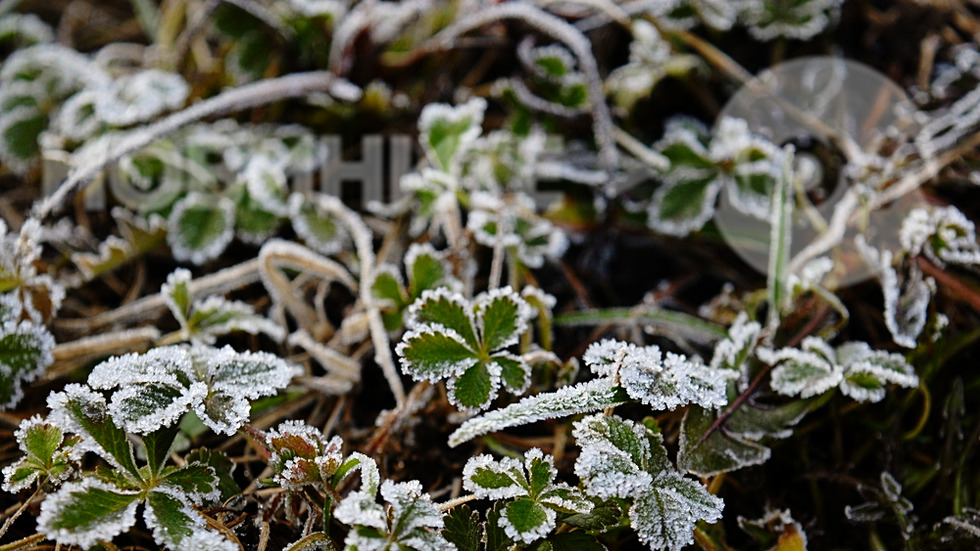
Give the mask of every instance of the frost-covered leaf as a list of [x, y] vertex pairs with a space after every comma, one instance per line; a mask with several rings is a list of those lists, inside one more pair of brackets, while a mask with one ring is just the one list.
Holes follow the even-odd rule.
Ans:
[[657, 83], [668, 75], [682, 75], [697, 67], [700, 61], [694, 56], [672, 52], [670, 44], [650, 22], [637, 18], [630, 23], [633, 40], [630, 44], [629, 62], [613, 71], [606, 80], [605, 85], [612, 94], [617, 104], [627, 109], [632, 109], [636, 102], [650, 95]]
[[9, 13], [0, 17], [0, 41], [6, 45], [13, 44], [15, 49], [19, 49], [36, 44], [53, 42], [55, 37], [52, 28], [34, 14]]
[[857, 248], [871, 268], [881, 285], [884, 298], [884, 315], [885, 323], [895, 343], [907, 348], [914, 348], [918, 337], [924, 328], [928, 317], [928, 307], [935, 288], [935, 281], [931, 278], [925, 278], [916, 263], [911, 263], [904, 278], [901, 282], [898, 271], [892, 266], [893, 256], [891, 250], [880, 251], [867, 245], [862, 235], [858, 235], [855, 240]]
[[174, 316], [181, 325], [184, 340], [213, 344], [217, 337], [235, 331], [243, 331], [253, 334], [263, 333], [275, 340], [281, 340], [286, 336], [282, 327], [263, 316], [257, 314], [251, 306], [239, 301], [230, 301], [215, 294], [203, 299], [194, 299], [189, 286], [191, 275], [187, 269], [179, 269], [168, 276], [167, 282], [161, 288], [161, 293]]
[[175, 204], [168, 220], [168, 229], [167, 240], [171, 247], [175, 259], [179, 261], [189, 261], [198, 265], [217, 257], [223, 252], [234, 236], [235, 214], [235, 205], [228, 197], [208, 195], [193, 191]]
[[202, 516], [191, 506], [192, 502], [178, 492], [171, 491], [164, 487], [148, 493], [146, 497], [146, 507], [144, 511], [144, 520], [153, 533], [154, 539], [158, 544], [177, 550], [197, 550], [232, 551], [238, 547], [217, 533], [209, 530]]
[[705, 487], [698, 482], [684, 477], [669, 462], [660, 435], [643, 426], [615, 416], [593, 415], [575, 423], [573, 433], [582, 451], [576, 461], [575, 472], [583, 481], [587, 493], [599, 497], [617, 497], [633, 500], [629, 513], [630, 523], [642, 541], [653, 550], [667, 550], [678, 551], [692, 542], [694, 525], [700, 520], [714, 522], [721, 518], [722, 500], [708, 493]]
[[166, 221], [157, 214], [151, 214], [145, 218], [136, 215], [120, 207], [116, 207], [111, 211], [120, 232], [120, 237], [110, 236], [100, 244], [96, 253], [83, 252], [73, 253], [70, 258], [80, 270], [85, 280], [92, 280], [104, 273], [111, 271], [135, 258], [152, 250], [163, 244], [166, 239]]
[[158, 488], [164, 489], [171, 488], [176, 489], [183, 499], [187, 499], [196, 503], [213, 502], [218, 498], [218, 480], [214, 470], [211, 466], [198, 463], [190, 463], [166, 473], [160, 480]]
[[458, 175], [464, 158], [482, 132], [483, 115], [487, 105], [484, 99], [476, 97], [461, 106], [452, 107], [446, 104], [430, 104], [423, 109], [419, 117], [419, 138], [426, 156], [431, 165], [448, 174]]
[[739, 17], [749, 29], [750, 35], [759, 40], [767, 41], [782, 37], [797, 40], [808, 40], [820, 33], [838, 18], [843, 0], [740, 0], [734, 3], [740, 8]]
[[428, 243], [412, 243], [403, 257], [408, 283], [403, 285], [402, 276], [394, 267], [385, 266], [375, 271], [375, 279], [372, 285], [372, 294], [383, 303], [381, 308], [386, 326], [389, 330], [395, 330], [403, 325], [405, 315], [410, 305], [420, 298], [425, 291], [445, 287], [456, 290], [461, 289], [461, 284], [452, 274], [451, 267], [445, 257], [445, 253], [437, 251]]
[[408, 325], [409, 329], [396, 348], [404, 371], [417, 380], [437, 381], [446, 378], [451, 402], [466, 410], [484, 409], [495, 397], [502, 381], [511, 391], [523, 392], [529, 380], [530, 367], [520, 357], [507, 353], [504, 349], [513, 345], [526, 330], [532, 311], [525, 301], [508, 286], [479, 295], [471, 301], [445, 288], [424, 291], [421, 297], [409, 308]]
[[781, 394], [806, 398], [821, 394], [839, 385], [842, 380], [842, 369], [834, 364], [832, 352], [827, 356], [826, 347], [822, 340], [814, 337], [807, 337], [801, 345], [801, 349], [785, 348], [775, 352], [764, 348], [759, 348], [758, 355], [762, 361], [770, 365], [778, 365], [772, 370], [770, 385], [775, 391]]
[[691, 403], [696, 403], [708, 408], [720, 407], [726, 404], [725, 385], [727, 378], [721, 371], [687, 359], [680, 355], [668, 352], [664, 355], [657, 346], [639, 347], [633, 344], [620, 341], [605, 340], [591, 345], [582, 358], [592, 371], [598, 375], [617, 378], [630, 397], [640, 401], [658, 410], [672, 410]]
[[100, 540], [110, 540], [115, 536], [125, 532], [135, 524], [137, 509], [141, 501], [140, 492], [122, 490], [91, 476], [80, 481], [65, 484], [55, 493], [47, 497], [41, 505], [41, 511], [38, 517], [38, 531], [48, 537], [63, 545], [72, 544], [87, 548], [94, 546]]
[[77, 441], [74, 437], [66, 437], [62, 429], [37, 415], [22, 422], [14, 434], [20, 449], [24, 454], [24, 458], [3, 468], [3, 490], [14, 494], [30, 486], [36, 481], [58, 485], [73, 475], [78, 469], [78, 458], [74, 446]]
[[121, 387], [113, 393], [108, 407], [113, 419], [121, 422], [128, 431], [145, 434], [174, 423], [187, 411], [193, 409], [205, 424], [217, 432], [232, 434], [247, 420], [250, 400], [275, 393], [286, 386], [294, 375], [298, 373], [297, 369], [276, 356], [263, 352], [238, 353], [227, 346], [221, 349], [199, 345], [192, 348], [173, 346], [155, 348], [143, 355], [130, 354], [110, 359], [94, 367], [88, 381], [93, 388], [109, 390]]
[[393, 548], [423, 551], [431, 550], [448, 551], [456, 548], [439, 533], [444, 527], [442, 516], [418, 481], [396, 483], [386, 479], [380, 486], [381, 496], [388, 505], [384, 507], [375, 502], [375, 496], [361, 491], [351, 493], [339, 503], [334, 512], [334, 517], [341, 522], [353, 527], [345, 540], [345, 549], [363, 551], [389, 549]]
[[343, 249], [349, 239], [343, 227], [331, 216], [329, 209], [325, 208], [319, 196], [307, 197], [300, 193], [293, 193], [288, 199], [288, 212], [293, 228], [306, 244], [322, 254], [327, 255], [332, 255]]
[[884, 398], [887, 385], [896, 384], [906, 387], [915, 387], [919, 382], [914, 370], [901, 355], [873, 350], [864, 342], [847, 342], [834, 349], [819, 338], [809, 336], [802, 341], [800, 349], [786, 348], [774, 352], [767, 349], [759, 349], [760, 360], [777, 367], [772, 371], [771, 387], [782, 394], [806, 398], [817, 395], [838, 386], [844, 394], [858, 401], [876, 402]]
[[48, 418], [51, 423], [66, 431], [79, 435], [83, 439], [79, 445], [96, 452], [135, 481], [142, 481], [142, 476], [137, 467], [132, 446], [128, 440], [123, 429], [117, 426], [102, 395], [82, 385], [70, 384], [62, 391], [48, 396], [47, 403], [51, 413]]
[[680, 0], [680, 1], [667, 4], [670, 8], [664, 18], [669, 25], [687, 28], [702, 22], [715, 29], [724, 31], [730, 29], [736, 21], [738, 13], [736, 2], [729, 0]]
[[184, 458], [187, 463], [196, 463], [210, 467], [215, 473], [219, 495], [217, 499], [223, 503], [243, 490], [232, 475], [235, 468], [235, 463], [223, 452], [206, 448], [201, 448], [191, 452]]
[[711, 369], [721, 370], [723, 376], [737, 379], [740, 390], [744, 390], [749, 384], [749, 360], [756, 347], [761, 331], [761, 324], [755, 321], [749, 321], [747, 314], [743, 312], [738, 315], [729, 328], [727, 337], [716, 344], [710, 364]]
[[21, 314], [22, 305], [13, 293], [4, 293], [0, 299], [3, 303], [0, 314], [0, 410], [13, 407], [18, 403], [23, 394], [22, 386], [37, 379], [54, 361], [52, 353], [55, 345], [54, 338], [46, 327], [32, 321], [17, 321]]
[[530, 543], [549, 534], [556, 526], [557, 512], [589, 513], [594, 505], [583, 497], [578, 490], [554, 480], [557, 474], [552, 456], [545, 456], [539, 448], [533, 448], [525, 454], [524, 464], [513, 458], [504, 458], [498, 461], [487, 455], [481, 455], [470, 459], [463, 470], [463, 487], [480, 498], [497, 501], [512, 499], [505, 504], [501, 512], [500, 525], [512, 540]]

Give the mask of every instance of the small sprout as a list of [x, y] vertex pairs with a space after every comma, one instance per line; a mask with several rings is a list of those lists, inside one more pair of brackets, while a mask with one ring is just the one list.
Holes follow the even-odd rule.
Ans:
[[393, 548], [422, 551], [449, 551], [456, 548], [439, 532], [444, 526], [441, 514], [417, 480], [397, 483], [386, 479], [380, 486], [381, 497], [388, 504], [384, 506], [376, 502], [375, 490], [363, 490], [351, 493], [338, 504], [333, 516], [339, 521], [352, 527], [345, 540], [345, 550], [380, 551]]
[[588, 513], [593, 509], [593, 503], [589, 501], [576, 489], [554, 480], [557, 474], [552, 456], [546, 455], [536, 447], [526, 452], [523, 467], [519, 461], [507, 457], [499, 461], [486, 454], [469, 459], [463, 471], [463, 487], [480, 498], [498, 501], [506, 499], [510, 500], [503, 506], [500, 523], [506, 534], [512, 539], [529, 544], [549, 534], [556, 526], [557, 513]]
[[408, 283], [403, 285], [401, 273], [395, 268], [389, 265], [385, 265], [376, 270], [375, 277], [371, 287], [373, 295], [379, 301], [386, 329], [395, 330], [403, 326], [405, 314], [408, 310], [409, 306], [419, 299], [425, 291], [444, 287], [455, 290], [461, 289], [462, 285], [452, 274], [451, 267], [444, 252], [437, 251], [428, 243], [413, 243], [403, 257]]
[[518, 337], [527, 330], [527, 322], [532, 316], [532, 311], [526, 302], [509, 287], [481, 294], [471, 301], [459, 294], [443, 289], [425, 291], [410, 309], [408, 325], [410, 329], [396, 348], [404, 371], [417, 380], [435, 381], [446, 379], [451, 402], [467, 411], [474, 411], [486, 408], [495, 397], [501, 383], [511, 392], [517, 394], [523, 392], [530, 382], [530, 368], [522, 358], [504, 350], [518, 342]]
[[562, 231], [546, 219], [536, 214], [533, 198], [522, 193], [514, 193], [502, 198], [488, 193], [480, 192], [472, 194], [470, 211], [467, 226], [473, 232], [474, 238], [480, 244], [493, 248], [500, 242], [508, 250], [523, 264], [531, 268], [540, 268], [544, 263], [545, 258], [554, 259], [560, 258], [568, 246], [568, 239]]
[[658, 82], [668, 75], [682, 75], [698, 67], [700, 63], [696, 56], [673, 53], [669, 42], [662, 37], [657, 29], [646, 20], [638, 19], [631, 23], [633, 40], [630, 44], [629, 62], [613, 71], [606, 81], [606, 86], [618, 105], [630, 110], [641, 99], [648, 97]]
[[269, 448], [272, 453], [269, 462], [275, 473], [275, 481], [281, 486], [288, 489], [298, 489], [305, 485], [313, 485], [317, 486], [332, 485], [333, 478], [343, 464], [341, 449], [343, 442], [338, 435], [328, 441], [324, 439], [323, 434], [317, 429], [297, 421], [286, 421], [270, 431], [266, 436]]
[[423, 109], [419, 117], [419, 138], [427, 159], [431, 166], [445, 173], [458, 177], [461, 173], [464, 158], [472, 149], [477, 139], [481, 135], [483, 118], [487, 105], [483, 98], [474, 98], [462, 105], [454, 107], [444, 104], [430, 104]]
[[57, 486], [71, 478], [78, 472], [80, 453], [75, 447], [77, 439], [71, 436], [67, 437], [61, 428], [36, 415], [29, 419], [22, 421], [14, 436], [25, 457], [3, 469], [4, 480], [2, 488], [5, 492], [16, 493], [29, 487], [37, 481], [41, 484]]
[[213, 345], [217, 337], [236, 331], [242, 331], [252, 334], [264, 333], [274, 340], [280, 341], [285, 338], [285, 332], [279, 325], [256, 313], [250, 305], [237, 301], [231, 301], [215, 295], [203, 299], [194, 299], [190, 289], [191, 274], [188, 270], [181, 268], [169, 275], [166, 282], [161, 287], [161, 294], [174, 316], [181, 325], [181, 335], [183, 340]]
[[722, 500], [708, 492], [703, 485], [682, 475], [668, 460], [661, 435], [642, 425], [615, 416], [593, 415], [575, 423], [573, 433], [582, 451], [576, 461], [575, 472], [582, 479], [587, 494], [601, 498], [616, 498], [633, 500], [629, 512], [630, 523], [642, 542], [655, 551], [665, 550], [678, 551], [693, 542], [694, 526], [699, 521], [714, 522], [721, 518]]

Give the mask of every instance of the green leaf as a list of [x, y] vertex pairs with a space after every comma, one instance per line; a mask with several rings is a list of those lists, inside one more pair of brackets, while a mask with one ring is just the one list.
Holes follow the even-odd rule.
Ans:
[[168, 427], [164, 427], [143, 436], [142, 440], [146, 449], [147, 459], [151, 472], [157, 475], [162, 471], [175, 439], [180, 429], [178, 423]]
[[545, 536], [554, 528], [556, 514], [530, 498], [519, 498], [505, 504], [501, 517], [501, 523], [509, 537], [526, 543], [530, 543]]
[[600, 505], [598, 503], [589, 513], [579, 513], [565, 517], [562, 521], [566, 524], [586, 530], [591, 531], [606, 531], [611, 528], [618, 526], [623, 515], [623, 511], [611, 500]]
[[500, 366], [501, 380], [506, 388], [511, 392], [517, 394], [525, 391], [530, 383], [531, 373], [530, 366], [520, 357], [504, 353], [490, 357], [490, 361]]
[[180, 489], [182, 493], [194, 501], [199, 503], [202, 499], [212, 501], [217, 498], [217, 488], [218, 480], [212, 467], [199, 463], [190, 463], [169, 473], [160, 480], [162, 484], [173, 486]]
[[289, 197], [288, 206], [289, 218], [296, 233], [305, 243], [318, 252], [325, 255], [331, 255], [340, 251], [346, 243], [347, 235], [333, 218], [320, 196], [307, 197], [300, 193], [294, 193]]
[[767, 447], [738, 434], [730, 432], [723, 427], [718, 428], [702, 441], [703, 436], [717, 417], [713, 412], [695, 405], [689, 408], [682, 422], [680, 441], [680, 449], [678, 453], [678, 466], [691, 473], [705, 477], [735, 470], [748, 466], [761, 464], [767, 461], [772, 451]]
[[450, 399], [456, 404], [468, 409], [484, 409], [495, 396], [496, 388], [492, 380], [492, 376], [485, 363], [475, 363], [449, 382]]
[[708, 493], [702, 484], [676, 474], [660, 477], [650, 491], [638, 496], [630, 510], [630, 525], [636, 530], [640, 540], [654, 550], [668, 550], [679, 551], [694, 541], [693, 534], [695, 525], [698, 520], [713, 522], [721, 518], [722, 500]]
[[92, 439], [113, 463], [131, 476], [133, 481], [141, 481], [142, 477], [136, 465], [132, 446], [129, 442], [125, 432], [117, 426], [109, 414], [103, 396], [80, 385], [73, 384], [65, 387], [64, 391], [49, 398], [49, 405], [52, 410], [52, 419], [73, 431]]
[[22, 396], [22, 384], [34, 381], [53, 361], [52, 352], [55, 344], [52, 335], [44, 326], [28, 321], [16, 323], [7, 319], [1, 320], [0, 329], [0, 410], [15, 406]]
[[21, 422], [14, 435], [20, 448], [26, 455], [21, 460], [3, 469], [3, 489], [8, 492], [15, 493], [27, 488], [42, 476], [52, 483], [60, 483], [74, 471], [76, 462], [71, 457], [73, 447], [76, 442], [75, 438], [66, 439], [61, 428], [44, 420], [38, 415]]
[[34, 161], [40, 153], [38, 138], [48, 125], [48, 118], [34, 107], [22, 106], [7, 111], [0, 119], [0, 158], [16, 167], [24, 166]]
[[690, 178], [666, 184], [655, 192], [649, 211], [649, 224], [653, 229], [670, 235], [683, 236], [700, 229], [715, 213], [715, 202], [721, 187], [714, 175], [699, 178]]
[[485, 351], [492, 351], [515, 343], [520, 333], [527, 329], [524, 320], [530, 315], [522, 313], [522, 309], [527, 309], [527, 304], [514, 292], [507, 293], [502, 290], [497, 294], [491, 294], [484, 304], [478, 306], [477, 314], [481, 323], [483, 345]]
[[481, 98], [474, 98], [465, 104], [454, 108], [441, 104], [430, 105], [423, 109], [419, 119], [420, 139], [429, 161], [437, 168], [446, 173], [454, 174], [474, 141], [480, 134], [484, 111], [486, 107], [486, 101]]
[[435, 381], [444, 378], [463, 372], [477, 363], [474, 352], [466, 346], [456, 334], [444, 332], [437, 333], [429, 331], [423, 332], [416, 331], [407, 333], [397, 348], [398, 355], [402, 358], [402, 369], [414, 377]]
[[485, 525], [486, 543], [486, 551], [502, 551], [510, 549], [513, 545], [513, 541], [508, 536], [500, 524], [501, 512], [504, 506], [503, 502], [496, 502], [486, 513], [487, 520]]
[[192, 535], [200, 522], [195, 523], [195, 519], [189, 516], [187, 506], [179, 499], [168, 493], [157, 491], [152, 491], [147, 494], [147, 518], [155, 521], [152, 525], [155, 540], [160, 543], [165, 543], [168, 547], [180, 549], [180, 543]]
[[223, 502], [240, 493], [242, 489], [235, 480], [232, 474], [235, 466], [232, 460], [222, 451], [211, 450], [207, 448], [201, 448], [193, 451], [184, 458], [187, 463], [197, 463], [203, 465], [209, 466], [215, 474], [217, 482], [217, 488], [219, 492], [219, 500]]
[[223, 252], [234, 236], [235, 204], [225, 196], [212, 196], [193, 192], [176, 203], [168, 219], [168, 229], [167, 240], [170, 245], [175, 259], [179, 261], [188, 261], [199, 265], [218, 256]]
[[447, 266], [441, 256], [437, 254], [431, 245], [410, 247], [409, 251], [406, 255], [406, 266], [409, 282], [409, 295], [414, 299], [419, 298], [424, 290], [433, 289], [446, 280], [450, 275], [447, 270]]
[[475, 351], [480, 349], [480, 344], [473, 326], [473, 320], [469, 313], [468, 306], [460, 296], [451, 294], [444, 289], [424, 292], [422, 296], [412, 307], [410, 313], [412, 317], [411, 324], [436, 324], [454, 331], [462, 337], [467, 346]]
[[479, 522], [479, 513], [472, 511], [467, 505], [460, 505], [450, 510], [444, 518], [445, 529], [441, 532], [446, 540], [456, 546], [457, 551], [481, 551], [481, 536], [483, 532], [483, 528]]
[[62, 544], [74, 544], [86, 548], [93, 546], [99, 540], [110, 540], [115, 536], [128, 530], [135, 522], [136, 510], [141, 501], [139, 492], [124, 492], [110, 485], [92, 478], [86, 478], [79, 482], [67, 483], [57, 492], [47, 497], [41, 506], [41, 511], [38, 520], [38, 531]]

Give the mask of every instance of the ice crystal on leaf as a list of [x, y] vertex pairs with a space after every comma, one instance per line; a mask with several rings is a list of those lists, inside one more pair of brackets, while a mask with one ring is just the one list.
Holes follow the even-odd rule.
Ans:
[[147, 69], [115, 79], [102, 90], [98, 91], [95, 102], [95, 114], [106, 123], [113, 126], [124, 126], [147, 121], [166, 111], [173, 110], [183, 106], [189, 92], [189, 85], [179, 74], [163, 71], [159, 69]]
[[113, 418], [131, 432], [146, 434], [175, 423], [187, 411], [193, 409], [203, 422], [215, 432], [233, 434], [249, 417], [249, 400], [274, 394], [286, 386], [299, 370], [278, 357], [264, 352], [236, 352], [227, 346], [221, 349], [198, 345], [191, 348], [179, 346], [157, 347], [142, 355], [133, 354], [112, 358], [96, 366], [87, 380], [93, 388], [105, 390], [117, 389], [110, 395], [109, 410]]
[[483, 116], [487, 105], [483, 98], [474, 98], [462, 105], [454, 107], [443, 104], [430, 104], [423, 109], [420, 115], [418, 124], [421, 144], [427, 159], [432, 166], [443, 172], [456, 176], [460, 175], [464, 157], [471, 150], [482, 131]]
[[523, 466], [519, 460], [507, 458], [498, 461], [486, 454], [469, 459], [463, 471], [463, 487], [480, 498], [497, 501], [510, 500], [502, 507], [500, 523], [506, 534], [514, 540], [529, 543], [547, 535], [555, 528], [557, 513], [589, 513], [594, 506], [577, 489], [554, 480], [557, 474], [552, 455], [544, 455], [539, 448], [533, 448], [525, 454]]
[[838, 386], [845, 395], [862, 402], [877, 402], [884, 398], [887, 384], [897, 384], [904, 387], [915, 387], [919, 382], [914, 370], [900, 354], [872, 350], [866, 343], [853, 341], [842, 344], [835, 349], [818, 337], [806, 337], [799, 348], [784, 348], [777, 351], [761, 348], [757, 351], [761, 360], [777, 367], [772, 371], [771, 385], [773, 389], [782, 394], [805, 398], [817, 395]]
[[74, 446], [78, 439], [70, 436], [66, 436], [61, 428], [36, 415], [21, 422], [14, 436], [24, 457], [15, 463], [4, 467], [3, 472], [4, 479], [2, 489], [11, 493], [16, 493], [31, 486], [36, 481], [57, 486], [77, 473], [79, 454]]
[[755, 321], [749, 321], [747, 313], [741, 312], [736, 317], [729, 329], [727, 338], [717, 343], [710, 363], [710, 367], [720, 372], [725, 377], [737, 379], [741, 390], [749, 385], [749, 376], [748, 361], [756, 347], [761, 331], [761, 324]]
[[[0, 285], [8, 313], [4, 314], [3, 323], [25, 317], [37, 324], [45, 322], [55, 315], [65, 295], [64, 287], [55, 281], [50, 275], [39, 273], [37, 265], [41, 258], [42, 249], [43, 229], [39, 221], [33, 218], [29, 218], [23, 222], [19, 231], [8, 231], [6, 224], [0, 219]], [[13, 307], [13, 299], [19, 303], [19, 307]]]
[[396, 348], [403, 370], [417, 380], [436, 381], [446, 379], [451, 402], [466, 410], [473, 411], [486, 408], [495, 397], [501, 383], [512, 393], [524, 392], [530, 380], [530, 368], [522, 358], [504, 350], [518, 342], [519, 336], [527, 330], [527, 323], [534, 313], [526, 302], [509, 286], [478, 295], [471, 301], [444, 288], [425, 291], [409, 310], [408, 331]]
[[684, 405], [695, 403], [707, 408], [721, 407], [726, 404], [725, 387], [726, 378], [723, 372], [671, 352], [662, 353], [657, 346], [640, 347], [633, 344], [620, 341], [605, 340], [591, 345], [583, 356], [586, 365], [597, 375], [616, 378], [632, 399], [633, 398], [659, 410], [673, 410]]
[[345, 540], [345, 550], [368, 551], [380, 551], [398, 549], [425, 551], [450, 551], [456, 548], [439, 533], [444, 526], [441, 513], [421, 487], [418, 481], [396, 483], [386, 479], [380, 486], [381, 496], [388, 506], [377, 503], [375, 492], [362, 490], [350, 494], [342, 500], [335, 510], [334, 515], [337, 520], [352, 527]]
[[202, 299], [195, 299], [190, 289], [191, 273], [185, 269], [179, 269], [169, 275], [166, 282], [161, 287], [161, 294], [174, 316], [181, 325], [182, 336], [186, 340], [208, 344], [213, 344], [217, 337], [235, 331], [244, 331], [251, 334], [263, 333], [278, 341], [285, 337], [285, 331], [277, 324], [267, 318], [256, 313], [251, 305], [238, 301], [230, 301], [222, 297], [215, 295]]
[[629, 513], [630, 523], [642, 542], [654, 550], [678, 551], [693, 542], [693, 529], [698, 521], [714, 522], [721, 518], [722, 500], [710, 494], [702, 484], [685, 477], [669, 462], [660, 434], [634, 422], [614, 416], [592, 415], [575, 423], [573, 433], [582, 451], [576, 461], [575, 472], [582, 480], [587, 493], [602, 498], [632, 499]]
[[902, 225], [900, 235], [902, 248], [911, 255], [923, 254], [931, 261], [941, 267], [948, 263], [966, 265], [980, 265], [980, 244], [978, 244], [975, 226], [963, 213], [953, 206], [947, 206], [928, 211], [924, 209], [914, 209], [906, 217]]

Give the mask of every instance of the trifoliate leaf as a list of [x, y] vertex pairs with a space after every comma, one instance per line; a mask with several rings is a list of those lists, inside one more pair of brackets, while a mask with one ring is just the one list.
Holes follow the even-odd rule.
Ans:
[[361, 491], [351, 493], [339, 503], [333, 515], [339, 521], [353, 527], [345, 540], [346, 548], [361, 551], [390, 549], [394, 546], [399, 549], [425, 551], [429, 550], [448, 551], [455, 548], [440, 532], [444, 527], [441, 514], [417, 481], [397, 483], [385, 479], [380, 488], [382, 498], [389, 504], [386, 508], [375, 502], [375, 496]]
[[425, 291], [409, 310], [408, 322], [409, 330], [396, 348], [404, 371], [417, 380], [437, 381], [446, 378], [451, 402], [465, 410], [478, 410], [487, 407], [496, 395], [501, 382], [502, 371], [507, 370], [506, 387], [523, 391], [531, 368], [519, 357], [504, 353], [502, 349], [517, 343], [519, 336], [527, 330], [527, 322], [533, 313], [525, 301], [509, 287], [481, 294], [471, 301], [445, 288]]
[[751, 0], [740, 3], [740, 18], [748, 27], [750, 34], [758, 40], [767, 41], [782, 37], [797, 40], [809, 40], [821, 32], [839, 17], [842, 0]]
[[272, 454], [268, 462], [275, 473], [275, 481], [285, 488], [297, 489], [305, 485], [328, 485], [343, 465], [342, 440], [338, 435], [327, 441], [320, 430], [297, 421], [286, 421], [268, 432], [267, 439]]

